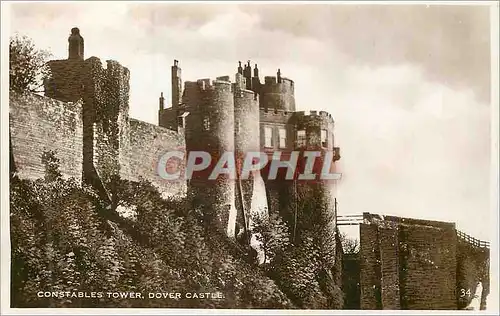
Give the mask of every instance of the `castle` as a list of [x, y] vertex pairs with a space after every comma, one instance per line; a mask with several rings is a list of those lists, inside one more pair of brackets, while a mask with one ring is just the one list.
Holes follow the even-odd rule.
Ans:
[[450, 309], [467, 306], [471, 298], [461, 296], [459, 291], [468, 290], [474, 292], [479, 281], [483, 283], [482, 306], [489, 291], [489, 249], [456, 231], [454, 224], [365, 214], [360, 220], [360, 252], [354, 260], [343, 255], [337, 232], [338, 218], [336, 211], [336, 183], [331, 181], [312, 181], [268, 180], [265, 176], [236, 181], [222, 177], [210, 182], [200, 177], [188, 180], [166, 181], [157, 174], [158, 160], [165, 152], [182, 148], [188, 151], [204, 150], [216, 156], [225, 151], [240, 153], [259, 151], [272, 155], [275, 151], [314, 150], [333, 153], [333, 166], [340, 157], [339, 150], [334, 141], [334, 121], [329, 113], [312, 111], [308, 113], [296, 111], [293, 81], [282, 76], [279, 69], [276, 76], [260, 78], [257, 65], [238, 65], [233, 84], [228, 76], [185, 82], [183, 87], [179, 63], [175, 60], [172, 69], [172, 98], [170, 107], [166, 107], [163, 93], [159, 96], [158, 126], [129, 117], [129, 70], [115, 61], [107, 61], [105, 68], [97, 57], [84, 58], [84, 40], [77, 28], [73, 28], [69, 38], [68, 59], [49, 61], [51, 76], [45, 82], [45, 95], [11, 93], [9, 99], [10, 173], [25, 179], [44, 178], [45, 168], [41, 158], [47, 150], [55, 153], [63, 176], [78, 178], [93, 186], [113, 210], [117, 208], [117, 183], [119, 179], [132, 181], [149, 180], [162, 194], [185, 197], [194, 209], [201, 209], [206, 227], [232, 238], [249, 243], [251, 228], [251, 213], [259, 211], [255, 202], [256, 192], [264, 192], [268, 212], [280, 215], [288, 225], [293, 240], [300, 240], [304, 232], [312, 233], [326, 263], [322, 268], [335, 293], [342, 296], [341, 287], [349, 302], [355, 296], [354, 308], [371, 309]]
[[[330, 223], [330, 229], [335, 233], [335, 183], [298, 184], [294, 181], [278, 180], [262, 182], [257, 179], [232, 181], [222, 178], [210, 182], [195, 178], [188, 181], [168, 181], [159, 177], [156, 168], [160, 155], [169, 150], [183, 148], [188, 152], [202, 150], [217, 156], [224, 152], [242, 153], [260, 151], [268, 153], [270, 158], [275, 151], [288, 152], [295, 149], [311, 149], [334, 152], [333, 160], [339, 160], [339, 149], [334, 144], [334, 121], [329, 113], [312, 111], [308, 113], [295, 111], [294, 81], [281, 76], [279, 69], [276, 77], [266, 76], [261, 83], [257, 64], [252, 71], [250, 62], [242, 68], [241, 61], [235, 75], [235, 82], [231, 83], [229, 76], [185, 82], [183, 89], [180, 65], [176, 59], [171, 69], [172, 96], [171, 106], [166, 108], [163, 92], [159, 99], [158, 126], [129, 118], [129, 71], [117, 62], [109, 60], [105, 69], [97, 57], [84, 58], [84, 40], [78, 28], [72, 28], [68, 41], [68, 59], [49, 61], [51, 77], [45, 81], [45, 94], [52, 102], [56, 100], [70, 104], [61, 104], [60, 109], [66, 115], [72, 110], [72, 120], [81, 124], [81, 135], [72, 135], [78, 138], [70, 149], [65, 145], [63, 156], [73, 153], [71, 158], [61, 157], [63, 173], [74, 177], [80, 169], [84, 180], [105, 193], [111, 204], [116, 204], [114, 186], [116, 179], [137, 180], [141, 177], [151, 181], [162, 193], [172, 195], [186, 195], [195, 207], [203, 208], [207, 225], [218, 229], [233, 239], [238, 232], [248, 232], [256, 185], [265, 193], [269, 212], [277, 212], [285, 218], [291, 227], [296, 226], [297, 210], [295, 200], [314, 191], [321, 192], [317, 207], [324, 208], [323, 213]], [[30, 157], [33, 161], [25, 164], [17, 157], [15, 164], [20, 174], [34, 175], [32, 168], [39, 163], [35, 161], [38, 157]], [[82, 117], [75, 117], [80, 110]], [[83, 154], [77, 158], [78, 150]], [[13, 132], [17, 128], [14, 121]]]
[[[257, 64], [253, 70], [253, 77], [250, 62], [243, 68], [240, 61], [235, 78], [235, 83], [231, 83], [229, 76], [219, 77], [215, 80], [201, 79], [194, 82], [186, 82], [182, 90], [181, 69], [176, 59], [171, 69], [172, 94], [171, 107], [166, 108], [163, 93], [159, 99], [159, 126], [184, 134], [187, 151], [202, 150], [210, 152], [214, 155], [225, 152], [245, 153], [259, 151], [266, 152], [271, 159], [274, 152], [308, 148], [334, 152], [334, 161], [339, 159], [339, 148], [334, 147], [334, 121], [329, 113], [312, 111], [308, 116], [303, 112], [297, 112], [295, 107], [294, 82], [287, 78], [282, 77], [279, 69], [276, 77], [267, 75], [261, 84]], [[252, 180], [241, 180], [237, 182], [222, 182], [215, 184], [195, 179], [190, 181], [188, 189], [204, 203], [216, 195], [221, 198], [214, 204], [214, 211], [223, 209], [230, 204], [230, 214], [216, 214], [227, 229], [228, 234], [232, 236], [235, 222], [241, 223], [248, 230], [248, 214], [252, 207], [252, 194], [257, 183]], [[286, 217], [295, 211], [289, 201], [295, 197], [291, 185], [296, 189], [297, 183], [292, 184], [285, 181], [268, 181], [265, 185], [271, 211], [278, 211]], [[335, 189], [325, 192], [326, 197], [333, 197]], [[333, 214], [333, 203], [324, 211]], [[323, 182], [322, 187], [335, 186]]]

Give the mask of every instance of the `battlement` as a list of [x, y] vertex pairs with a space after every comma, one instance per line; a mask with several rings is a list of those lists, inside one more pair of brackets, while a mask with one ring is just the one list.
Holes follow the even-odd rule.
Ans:
[[[284, 77], [269, 76], [265, 76], [264, 79], [264, 84], [265, 86], [282, 85], [288, 86], [292, 88], [294, 87], [294, 81], [291, 79]], [[278, 78], [280, 78], [280, 82], [278, 82]]]
[[301, 124], [312, 125], [310, 124], [319, 125], [324, 127], [328, 127], [328, 129], [333, 129], [334, 122], [334, 118], [328, 112], [322, 111], [316, 111], [300, 111], [294, 112], [294, 120], [297, 125], [303, 125]]
[[128, 83], [130, 74], [129, 70], [118, 62], [113, 60], [107, 60], [105, 64], [98, 57], [91, 57], [85, 60], [79, 59], [55, 60], [49, 61], [48, 65], [51, 71], [52, 76], [44, 81], [45, 95], [52, 98], [62, 101], [76, 101], [84, 97], [93, 91], [97, 85], [101, 85], [101, 90], [112, 81], [113, 85], [123, 90], [129, 91]]
[[209, 78], [207, 78], [199, 79], [195, 81], [185, 81], [184, 86], [185, 90], [192, 89], [197, 87], [201, 90], [206, 90], [213, 89], [217, 86], [222, 85], [227, 85], [231, 86], [231, 82], [229, 78], [229, 76], [221, 76], [215, 78], [217, 79], [213, 80]]
[[[242, 92], [240, 93], [235, 93], [235, 96], [240, 96], [244, 93], [249, 94], [256, 94], [257, 92], [251, 89], [248, 89], [247, 84], [247, 78], [246, 78], [241, 74], [236, 72], [235, 77], [235, 82], [231, 85], [233, 85], [233, 90], [236, 92]], [[257, 78], [252, 78], [255, 79], [259, 79]]]
[[255, 97], [256, 99], [256, 92], [255, 92], [251, 90], [237, 88], [237, 87], [233, 82], [232, 87], [232, 91], [234, 91], [234, 96], [237, 97]]
[[294, 82], [287, 78], [281, 77], [279, 69], [278, 71], [278, 76], [266, 76], [264, 79], [264, 84], [260, 86], [260, 107], [263, 108], [278, 109], [282, 109], [288, 111], [295, 111]]
[[305, 117], [310, 117], [312, 118], [316, 117], [320, 117], [326, 119], [331, 119], [333, 123], [334, 120], [331, 114], [325, 111], [320, 111], [312, 110], [310, 111], [298, 111], [294, 112], [296, 117], [298, 118]]
[[261, 91], [264, 93], [284, 93], [294, 95], [294, 81], [290, 79], [284, 77], [268, 76], [264, 76], [264, 83], [261, 87]]
[[295, 115], [293, 114], [297, 112], [289, 111], [277, 108], [262, 108], [263, 107], [259, 108], [259, 110], [261, 113], [265, 113], [266, 115], [285, 116], [290, 116]]

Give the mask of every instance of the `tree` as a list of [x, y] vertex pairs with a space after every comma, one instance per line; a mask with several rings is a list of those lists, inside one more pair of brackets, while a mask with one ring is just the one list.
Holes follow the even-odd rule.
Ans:
[[355, 254], [359, 252], [359, 240], [354, 238], [349, 238], [346, 233], [341, 233], [340, 236], [341, 241], [344, 254]]
[[43, 79], [49, 75], [50, 71], [46, 61], [52, 55], [47, 51], [36, 48], [32, 40], [26, 36], [21, 36], [16, 34], [10, 38], [9, 53], [10, 61], [9, 66], [10, 88], [11, 89], [18, 92], [28, 91], [33, 92], [42, 92]]

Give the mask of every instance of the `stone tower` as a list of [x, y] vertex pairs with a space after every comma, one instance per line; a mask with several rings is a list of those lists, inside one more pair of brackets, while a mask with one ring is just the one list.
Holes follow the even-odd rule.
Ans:
[[[294, 148], [302, 153], [309, 151], [316, 151], [320, 154], [316, 159], [317, 163], [313, 168], [315, 174], [322, 174], [325, 178], [305, 179], [297, 178], [290, 191], [294, 201], [289, 209], [294, 213], [294, 238], [300, 239], [303, 232], [313, 232], [324, 258], [328, 258], [333, 267], [335, 261], [336, 249], [335, 235], [337, 230], [336, 223], [336, 198], [337, 179], [329, 178], [325, 174], [333, 174], [336, 170], [335, 163], [339, 158], [338, 148], [334, 147], [334, 122], [330, 114], [322, 111], [311, 111], [310, 113], [300, 112], [295, 112], [291, 120], [296, 132]], [[302, 171], [305, 167], [305, 160], [301, 167]]]
[[[201, 79], [194, 82], [186, 82], [182, 94], [179, 85], [181, 81], [178, 61], [174, 61], [172, 68], [172, 107], [165, 108], [163, 95], [160, 96], [159, 125], [183, 133], [185, 137], [187, 152], [202, 151], [209, 152], [213, 161], [208, 171], [188, 180], [189, 193], [195, 207], [204, 208], [207, 220], [213, 220], [213, 224], [233, 238], [235, 231], [250, 231], [251, 214], [254, 208], [252, 204], [255, 189], [259, 185], [254, 178], [240, 179], [237, 171], [235, 179], [220, 178], [216, 181], [208, 180], [208, 173], [224, 152], [234, 153], [236, 169], [240, 169], [245, 155], [250, 152], [265, 152], [271, 162], [276, 152], [282, 152], [281, 160], [287, 160], [293, 150], [317, 150], [323, 153], [319, 159], [330, 159], [333, 173], [338, 156], [338, 148], [334, 147], [333, 124], [332, 116], [324, 112], [311, 112], [310, 116], [302, 112], [295, 112], [294, 81], [283, 76], [279, 68], [276, 76], [266, 76], [261, 84], [258, 66], [239, 62], [234, 83], [229, 83], [229, 77], [219, 77], [214, 81], [207, 79]], [[322, 244], [334, 247], [335, 221], [335, 181], [307, 181], [299, 182], [281, 177], [272, 180], [268, 178], [269, 168], [262, 170], [261, 181], [269, 212], [274, 212], [282, 216], [291, 228], [294, 237], [300, 238], [300, 231], [309, 229], [301, 217], [312, 215], [321, 217], [330, 236], [323, 235]], [[314, 210], [315, 214], [305, 214], [304, 208]], [[299, 200], [308, 201], [309, 205], [301, 205]], [[282, 167], [278, 173], [283, 174]], [[181, 93], [182, 99], [177, 101]]]
[[51, 77], [45, 81], [45, 95], [58, 100], [74, 102], [79, 100], [83, 100], [83, 179], [97, 188], [109, 201], [114, 201], [114, 184], [119, 175], [120, 166], [119, 161], [122, 139], [122, 135], [126, 135], [129, 105], [129, 79], [130, 75], [128, 69], [122, 66], [118, 62], [109, 60], [104, 68], [100, 60], [95, 56], [84, 60], [84, 41], [79, 29], [75, 27], [71, 31], [68, 41], [68, 60], [53, 60], [48, 63], [51, 71]]
[[[234, 132], [235, 142], [235, 152], [237, 169], [240, 170], [244, 160], [245, 154], [252, 152], [260, 152], [259, 104], [258, 99], [258, 94], [250, 88], [254, 86], [258, 86], [258, 77], [252, 82], [250, 64], [247, 64], [243, 73], [241, 73], [241, 62], [235, 77], [235, 83], [233, 84], [234, 96], [234, 120], [235, 128]], [[235, 183], [236, 189], [236, 204], [238, 212], [237, 221], [238, 231], [247, 232], [250, 228], [250, 218], [253, 206], [252, 201], [255, 186], [259, 184], [261, 179], [254, 179], [255, 176], [260, 177], [258, 173], [252, 173], [248, 179], [241, 179], [241, 175], [239, 172]], [[249, 237], [248, 233], [245, 237]]]
[[229, 175], [221, 175], [215, 179], [209, 179], [209, 174], [223, 153], [234, 154], [234, 101], [232, 87], [228, 77], [219, 77], [215, 80], [201, 79], [195, 82], [186, 82], [182, 99], [183, 107], [184, 130], [187, 153], [198, 151], [208, 152], [212, 159], [212, 163], [208, 169], [193, 174], [192, 179], [188, 179], [188, 195], [192, 202], [193, 208], [201, 208], [207, 224], [210, 229], [216, 229], [230, 237], [234, 237], [236, 216], [234, 179], [230, 179]]

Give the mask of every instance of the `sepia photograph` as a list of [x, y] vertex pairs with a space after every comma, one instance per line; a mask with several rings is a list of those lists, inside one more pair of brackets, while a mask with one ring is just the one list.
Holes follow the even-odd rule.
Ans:
[[411, 310], [412, 315], [437, 312], [495, 314], [499, 312], [498, 254], [499, 198], [498, 149], [498, 1], [454, 2], [334, 2], [242, 1], [213, 2], [67, 1], [2, 1], [1, 185], [1, 315], [66, 314], [265, 314], [361, 314], [369, 310]]

